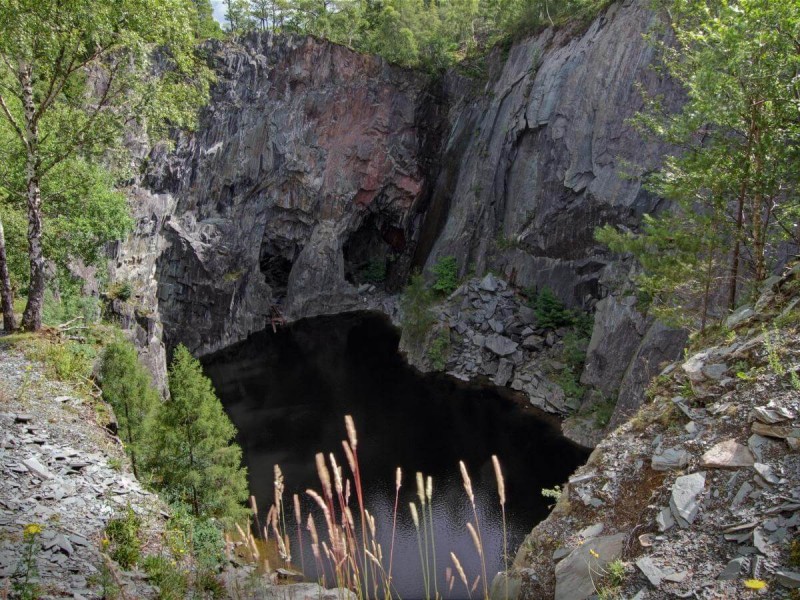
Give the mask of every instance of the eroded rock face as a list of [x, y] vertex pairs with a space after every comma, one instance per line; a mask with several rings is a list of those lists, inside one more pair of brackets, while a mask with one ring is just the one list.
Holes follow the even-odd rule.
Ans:
[[424, 76], [390, 65], [380, 58], [360, 55], [345, 48], [310, 38], [277, 38], [265, 35], [249, 38], [237, 45], [217, 44], [210, 47], [218, 77], [209, 106], [203, 112], [197, 134], [180, 137], [173, 153], [153, 151], [145, 184], [151, 191], [175, 197], [174, 213], [163, 224], [164, 249], [156, 262], [159, 310], [169, 344], [182, 342], [199, 355], [221, 348], [267, 326], [271, 305], [280, 302], [285, 316], [296, 318], [351, 309], [359, 303], [355, 287], [348, 281], [349, 271], [371, 256], [395, 255], [395, 264], [402, 264], [411, 217], [423, 193], [426, 140], [431, 128], [424, 127], [421, 104], [427, 101]]
[[[159, 147], [150, 153], [145, 178], [136, 193], [161, 201], [162, 209], [141, 211], [137, 238], [117, 250], [116, 276], [141, 281], [140, 312], [127, 317], [146, 347], [162, 335], [168, 346], [183, 342], [197, 355], [220, 349], [268, 326], [274, 304], [290, 319], [361, 308], [358, 271], [374, 260], [388, 265], [387, 287], [401, 285], [413, 264], [431, 266], [443, 256], [455, 256], [462, 274], [472, 267], [481, 276], [491, 268], [519, 287], [548, 286], [568, 305], [589, 308], [610, 292], [602, 277], [615, 263], [593, 240], [594, 228], [605, 223], [635, 226], [642, 214], [658, 209], [658, 200], [644, 191], [637, 175], [654, 167], [667, 148], [641, 138], [627, 122], [643, 105], [642, 91], [663, 97], [667, 109], [680, 103], [677, 87], [651, 68], [657, 53], [642, 37], [660, 22], [644, 0], [614, 3], [585, 30], [546, 31], [490, 57], [486, 85], [450, 72], [438, 81], [314, 38], [254, 36], [238, 44], [212, 43], [208, 49], [219, 77], [195, 134], [179, 136], [172, 152]], [[630, 369], [632, 359], [655, 366], [662, 353], [669, 358], [672, 338], [648, 333], [651, 326], [624, 297], [615, 296], [601, 305], [584, 381], [599, 384], [608, 395], [627, 388], [634, 406], [646, 382]]]

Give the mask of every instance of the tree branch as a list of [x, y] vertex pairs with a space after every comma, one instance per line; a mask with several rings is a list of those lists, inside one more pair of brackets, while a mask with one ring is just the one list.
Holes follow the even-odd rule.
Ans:
[[2, 94], [0, 94], [0, 106], [6, 118], [11, 125], [17, 135], [27, 149], [29, 146], [28, 142], [21, 128], [14, 118], [10, 111]]

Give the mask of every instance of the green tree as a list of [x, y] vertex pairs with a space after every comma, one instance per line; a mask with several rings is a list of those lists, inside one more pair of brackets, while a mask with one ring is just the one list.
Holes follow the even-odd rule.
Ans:
[[[24, 198], [28, 224], [27, 237], [29, 270], [28, 299], [21, 326], [29, 331], [40, 328], [45, 285], [45, 251], [43, 241], [43, 207], [50, 199], [41, 192], [48, 179], [55, 179], [61, 165], [76, 158], [90, 159], [109, 156], [111, 148], [121, 148], [120, 135], [137, 120], [152, 133], [162, 132], [165, 124], [182, 127], [194, 124], [197, 108], [207, 97], [210, 73], [194, 54], [196, 6], [191, 0], [0, 0], [0, 125], [13, 142], [7, 149], [7, 160], [16, 162], [13, 168], [20, 174], [21, 186], [13, 179], [0, 182], [9, 194]], [[158, 48], [159, 68], [154, 70], [150, 56]]]
[[176, 350], [169, 372], [169, 384], [170, 398], [159, 406], [150, 435], [150, 455], [148, 465], [156, 483], [176, 499], [190, 506], [196, 516], [203, 515], [232, 520], [243, 517], [247, 513], [242, 504], [247, 498], [246, 469], [241, 466], [241, 448], [233, 441], [236, 433], [200, 364], [181, 344]]
[[250, 28], [253, 23], [251, 16], [250, 0], [225, 0], [226, 11], [225, 16], [228, 31], [234, 34], [240, 34], [245, 32]]
[[138, 477], [140, 473], [141, 458], [146, 454], [145, 439], [153, 412], [159, 404], [159, 394], [154, 388], [148, 371], [141, 365], [136, 350], [131, 342], [123, 340], [115, 340], [107, 346], [104, 352], [99, 373], [99, 379], [104, 398], [113, 408], [118, 421], [119, 434], [131, 459], [134, 474]]
[[675, 0], [668, 4], [677, 45], [661, 45], [667, 70], [686, 89], [687, 101], [679, 114], [664, 114], [655, 98], [635, 122], [675, 146], [679, 151], [666, 158], [664, 167], [647, 181], [651, 191], [671, 201], [676, 210], [648, 218], [640, 234], [620, 233], [607, 228], [598, 236], [618, 251], [631, 251], [645, 267], [638, 283], [655, 302], [655, 307], [681, 316], [685, 324], [703, 329], [708, 321], [713, 289], [728, 283], [727, 307], [734, 310], [743, 281], [755, 289], [767, 277], [777, 245], [787, 238], [800, 243], [800, 232], [795, 224], [799, 206], [797, 193], [800, 92], [800, 58], [796, 40], [800, 39], [800, 6], [797, 2], [779, 3], [768, 0], [740, 0], [697, 3], [689, 0]]

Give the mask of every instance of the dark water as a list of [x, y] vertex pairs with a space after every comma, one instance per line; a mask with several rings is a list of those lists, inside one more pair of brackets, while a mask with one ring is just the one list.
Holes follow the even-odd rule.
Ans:
[[[274, 333], [269, 329], [207, 359], [205, 367], [238, 431], [250, 477], [250, 487], [264, 513], [273, 500], [273, 464], [279, 464], [284, 474], [289, 508], [291, 495], [312, 488], [320, 491], [314, 460], [316, 452], [333, 453], [348, 472], [340, 441], [345, 439], [344, 415], [352, 414], [359, 432], [358, 447], [367, 508], [376, 517], [378, 537], [388, 563], [397, 466], [402, 467], [404, 477], [394, 552], [393, 579], [398, 595], [408, 599], [425, 597], [417, 539], [407, 503], [416, 499], [415, 472], [433, 476], [433, 511], [439, 592], [444, 590], [443, 575], [452, 550], [459, 557], [471, 582], [482, 570], [465, 523], [474, 519], [458, 469], [459, 460], [466, 462], [475, 491], [489, 579], [502, 567], [502, 520], [490, 455], [497, 454], [505, 473], [510, 558], [526, 534], [548, 514], [548, 501], [539, 491], [561, 483], [587, 456], [587, 451], [562, 438], [557, 423], [532, 409], [519, 406], [504, 390], [490, 386], [469, 386], [443, 375], [422, 375], [406, 365], [397, 351], [398, 334], [382, 316], [364, 312], [304, 320]], [[466, 589], [459, 581], [446, 597], [466, 598]], [[304, 548], [306, 572], [313, 576], [311, 551]], [[288, 509], [289, 529], [295, 528], [292, 510]], [[299, 569], [300, 553], [294, 547], [294, 563]], [[306, 511], [312, 505], [304, 499]]]

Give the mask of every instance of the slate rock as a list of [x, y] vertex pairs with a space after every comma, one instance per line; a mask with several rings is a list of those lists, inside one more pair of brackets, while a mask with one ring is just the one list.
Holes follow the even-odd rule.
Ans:
[[688, 463], [689, 454], [681, 448], [668, 448], [661, 453], [653, 455], [651, 462], [652, 469], [658, 471], [663, 471], [675, 469], [683, 469]]
[[28, 470], [41, 479], [46, 480], [53, 479], [54, 475], [43, 465], [35, 458], [31, 457], [23, 461], [23, 464]]
[[672, 513], [669, 507], [665, 507], [656, 515], [656, 521], [658, 528], [661, 533], [666, 531], [675, 525], [675, 521], [673, 517]]
[[498, 356], [507, 356], [512, 354], [518, 349], [518, 344], [512, 340], [504, 336], [495, 333], [488, 336], [485, 341], [485, 347]]
[[498, 365], [494, 378], [495, 385], [503, 387], [511, 380], [514, 370], [514, 366], [512, 362], [505, 358], [501, 358]]
[[665, 574], [660, 568], [656, 566], [650, 557], [645, 556], [636, 561], [637, 566], [647, 578], [650, 583], [655, 587], [659, 586]]
[[585, 600], [596, 593], [595, 583], [596, 575], [601, 569], [605, 569], [609, 563], [621, 556], [624, 541], [628, 534], [621, 533], [613, 535], [595, 538], [574, 549], [570, 554], [556, 565], [555, 572], [556, 582], [554, 600]]
[[707, 378], [712, 380], [719, 381], [727, 372], [729, 368], [727, 364], [721, 363], [714, 363], [716, 364], [705, 365], [702, 370], [703, 375]]
[[490, 292], [496, 292], [498, 288], [498, 280], [492, 273], [488, 273], [482, 280], [479, 285], [479, 289]]
[[670, 501], [670, 505], [672, 512], [678, 523], [681, 527], [685, 528], [693, 523], [699, 511], [700, 506], [697, 498], [705, 490], [705, 472], [699, 472], [683, 476], [677, 478], [673, 486]]
[[733, 439], [730, 439], [717, 444], [707, 451], [701, 458], [701, 466], [711, 468], [729, 468], [748, 467], [753, 465], [755, 461], [753, 456], [749, 449]]
[[775, 577], [779, 584], [790, 589], [800, 589], [800, 573], [787, 570], [779, 570], [775, 572]]
[[716, 578], [720, 580], [732, 580], [738, 577], [746, 558], [744, 557], [738, 557], [729, 561], [725, 568], [723, 570]]

